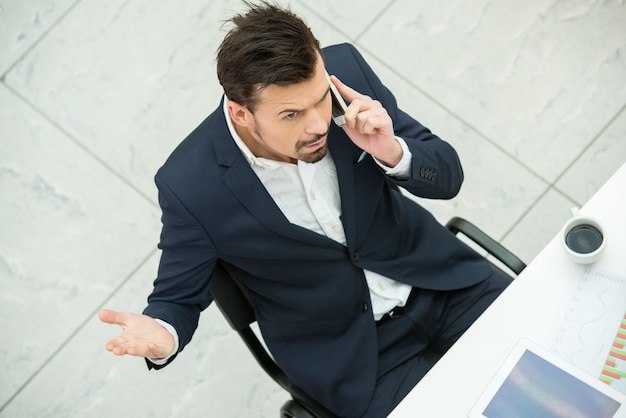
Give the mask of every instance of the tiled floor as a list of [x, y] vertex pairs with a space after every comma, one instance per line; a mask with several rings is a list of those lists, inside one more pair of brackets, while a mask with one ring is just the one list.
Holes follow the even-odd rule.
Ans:
[[[149, 373], [140, 359], [114, 357], [102, 348], [117, 330], [99, 323], [95, 315], [101, 307], [141, 311], [158, 263], [159, 210], [151, 177], [176, 144], [218, 104], [220, 92], [214, 73], [214, 53], [221, 38], [220, 21], [242, 7], [236, 0], [31, 0], [0, 2], [0, 323], [3, 335], [0, 345], [0, 417], [210, 417], [275, 416], [286, 395], [263, 375], [213, 306], [206, 311], [193, 344], [167, 369]], [[290, 7], [305, 17], [324, 45], [346, 41], [355, 42], [406, 110], [458, 148], [467, 176], [463, 191], [453, 201], [423, 202], [442, 222], [455, 214], [469, 218], [529, 262], [568, 218], [570, 206], [582, 205], [626, 159], [626, 6], [623, 0], [446, 1], [406, 0], [293, 0]]]

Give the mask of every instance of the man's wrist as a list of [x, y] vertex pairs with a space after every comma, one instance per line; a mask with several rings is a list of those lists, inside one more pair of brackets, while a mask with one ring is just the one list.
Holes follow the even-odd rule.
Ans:
[[154, 319], [169, 332], [172, 336], [174, 340], [174, 348], [172, 352], [166, 357], [157, 359], [149, 358], [148, 359], [150, 362], [156, 365], [163, 365], [167, 363], [172, 356], [178, 352], [179, 344], [179, 340], [178, 335], [174, 327], [170, 324], [158, 318]]
[[412, 155], [405, 141], [401, 137], [395, 136], [396, 140], [400, 147], [402, 152], [402, 155], [398, 163], [392, 166], [390, 166], [381, 161], [374, 157], [374, 159], [379, 166], [381, 166], [387, 175], [395, 177], [410, 177], [411, 169], [411, 163]]

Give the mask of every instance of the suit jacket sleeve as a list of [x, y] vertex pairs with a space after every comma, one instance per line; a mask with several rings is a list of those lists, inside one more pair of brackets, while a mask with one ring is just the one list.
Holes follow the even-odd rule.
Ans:
[[354, 58], [354, 62], [359, 66], [367, 81], [370, 91], [364, 94], [371, 94], [373, 98], [379, 101], [387, 111], [392, 119], [395, 134], [405, 140], [412, 154], [411, 174], [409, 178], [404, 179], [390, 178], [394, 182], [416, 196], [428, 198], [447, 199], [454, 197], [459, 191], [464, 178], [460, 161], [456, 152], [451, 145], [442, 140], [419, 122], [400, 109], [393, 94], [386, 88], [358, 51], [352, 45], [343, 44]]
[[[162, 231], [159, 246], [162, 252], [157, 279], [154, 283], [154, 290], [148, 299], [149, 305], [144, 311], [146, 315], [166, 321], [176, 329], [179, 339], [179, 352], [189, 343], [197, 326], [200, 313], [213, 301], [208, 285], [217, 259], [213, 244], [203, 227], [183, 205], [175, 194], [157, 173], [155, 180], [159, 191], [159, 200], [162, 210]], [[149, 368], [164, 368], [148, 362]]]

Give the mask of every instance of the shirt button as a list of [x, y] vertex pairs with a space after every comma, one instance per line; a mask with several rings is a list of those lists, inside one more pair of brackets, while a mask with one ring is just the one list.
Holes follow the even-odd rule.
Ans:
[[359, 261], [359, 254], [358, 252], [354, 252], [353, 256], [352, 257], [353, 262], [355, 262]]

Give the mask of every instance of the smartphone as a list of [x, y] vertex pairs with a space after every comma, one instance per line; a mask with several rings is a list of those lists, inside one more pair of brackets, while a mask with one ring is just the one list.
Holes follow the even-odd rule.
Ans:
[[339, 93], [337, 89], [330, 79], [329, 75], [326, 72], [326, 76], [329, 82], [332, 101], [332, 118], [336, 125], [340, 127], [345, 125], [346, 123], [344, 115], [347, 107], [345, 102]]

